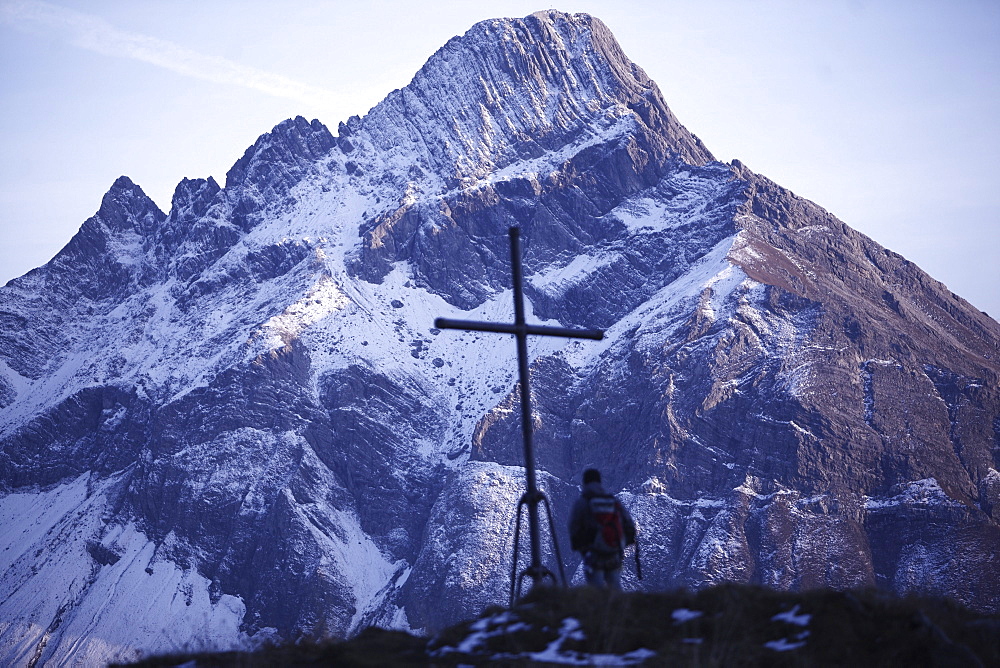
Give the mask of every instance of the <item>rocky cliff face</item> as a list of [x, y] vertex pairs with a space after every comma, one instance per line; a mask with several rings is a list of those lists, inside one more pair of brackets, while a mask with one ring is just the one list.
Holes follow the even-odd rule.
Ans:
[[741, 164], [721, 164], [672, 116], [655, 84], [624, 55], [604, 25], [589, 16], [544, 12], [519, 20], [488, 20], [442, 47], [405, 88], [332, 134], [319, 121], [289, 120], [262, 136], [232, 168], [222, 189], [213, 179], [180, 182], [167, 216], [124, 176], [111, 187], [98, 212], [51, 262], [0, 288], [0, 622], [0, 654], [6, 663], [131, 657], [131, 653], [320, 633], [347, 635], [369, 624], [433, 629], [506, 600], [515, 505], [523, 489], [513, 344], [498, 335], [433, 330], [434, 317], [511, 319], [506, 228], [521, 226], [531, 318], [609, 331], [604, 342], [530, 342], [540, 478], [563, 525], [582, 468], [598, 465], [642, 526], [646, 580], [630, 584], [652, 589], [734, 580], [786, 588], [870, 586], [945, 594], [983, 611], [1000, 608], [1000, 589], [990, 575], [1000, 544], [1000, 326], [913, 265]]

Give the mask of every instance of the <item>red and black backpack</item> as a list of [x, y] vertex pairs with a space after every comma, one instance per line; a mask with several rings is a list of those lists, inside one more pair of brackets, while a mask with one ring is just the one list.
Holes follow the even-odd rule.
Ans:
[[612, 495], [592, 495], [588, 500], [591, 527], [594, 529], [594, 536], [591, 548], [592, 551], [603, 554], [621, 554], [626, 546], [626, 538], [622, 518], [622, 508], [617, 499]]

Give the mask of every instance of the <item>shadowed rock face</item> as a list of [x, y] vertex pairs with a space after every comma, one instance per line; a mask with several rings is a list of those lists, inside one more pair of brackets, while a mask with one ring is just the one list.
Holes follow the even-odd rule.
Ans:
[[[508, 226], [522, 228], [527, 294], [534, 318], [608, 330], [604, 343], [531, 341], [536, 454], [565, 550], [563, 527], [582, 469], [596, 465], [638, 518], [646, 579], [629, 585], [653, 589], [734, 580], [786, 588], [875, 586], [948, 595], [982, 611], [1000, 608], [1000, 590], [990, 575], [1000, 543], [1000, 363], [1000, 326], [910, 263], [739, 163], [721, 164], [672, 116], [655, 84], [625, 57], [605, 26], [589, 16], [544, 12], [519, 20], [486, 21], [442, 47], [406, 87], [332, 135], [319, 121], [289, 120], [261, 137], [228, 173], [224, 189], [213, 178], [181, 181], [166, 216], [127, 178], [117, 180], [95, 215], [51, 262], [0, 288], [0, 509], [7, 531], [2, 558], [0, 655], [7, 661], [122, 658], [130, 648], [175, 650], [153, 630], [167, 623], [186, 641], [233, 645], [255, 635], [350, 634], [369, 624], [435, 629], [507, 599], [514, 511], [523, 487], [513, 344], [500, 337], [433, 330], [434, 316], [510, 319]], [[564, 555], [578, 580], [576, 555]]]

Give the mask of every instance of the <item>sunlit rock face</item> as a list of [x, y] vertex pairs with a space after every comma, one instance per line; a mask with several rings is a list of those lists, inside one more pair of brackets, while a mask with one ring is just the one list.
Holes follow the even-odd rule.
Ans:
[[[288, 120], [257, 140], [220, 185], [212, 178], [181, 181], [166, 215], [125, 176], [114, 184], [95, 215], [51, 262], [0, 288], [0, 653], [3, 663], [124, 660], [145, 652], [323, 634], [346, 636], [370, 624], [431, 630], [507, 600], [515, 508], [524, 487], [513, 342], [496, 335], [433, 330], [434, 317], [512, 319], [507, 227], [521, 227], [530, 319], [608, 330], [602, 343], [543, 339], [530, 342], [537, 460], [565, 551], [564, 527], [582, 469], [597, 465], [640, 523], [645, 579], [627, 586], [654, 589], [736, 580], [786, 588], [871, 586], [947, 595], [982, 611], [1000, 609], [1000, 586], [993, 575], [1000, 546], [1000, 326], [912, 264], [738, 162], [722, 164], [672, 115], [656, 85], [625, 56], [605, 26], [591, 16], [544, 12], [519, 20], [487, 20], [441, 47], [407, 86], [332, 133], [319, 121]], [[563, 552], [568, 574], [579, 581], [578, 558]]]

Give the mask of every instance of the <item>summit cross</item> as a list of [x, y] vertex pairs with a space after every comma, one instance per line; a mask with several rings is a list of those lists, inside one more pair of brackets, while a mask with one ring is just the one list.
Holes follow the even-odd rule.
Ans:
[[[515, 319], [513, 324], [460, 320], [437, 318], [434, 324], [436, 328], [512, 334], [516, 337], [520, 391], [521, 420], [524, 449], [524, 461], [526, 476], [526, 491], [519, 501], [515, 526], [514, 553], [510, 597], [512, 606], [519, 593], [524, 577], [531, 577], [534, 586], [548, 578], [558, 583], [553, 573], [542, 565], [538, 505], [544, 501], [548, 515], [551, 538], [559, 568], [561, 584], [566, 585], [566, 580], [549, 502], [546, 496], [537, 487], [532, 436], [533, 426], [531, 417], [527, 339], [528, 335], [553, 336], [580, 339], [601, 340], [604, 336], [604, 331], [567, 328], [527, 324], [525, 318], [523, 292], [523, 276], [520, 245], [520, 229], [512, 226], [509, 231]], [[530, 566], [518, 575], [518, 544], [521, 515], [521, 508], [528, 507], [529, 533], [531, 556]]]

